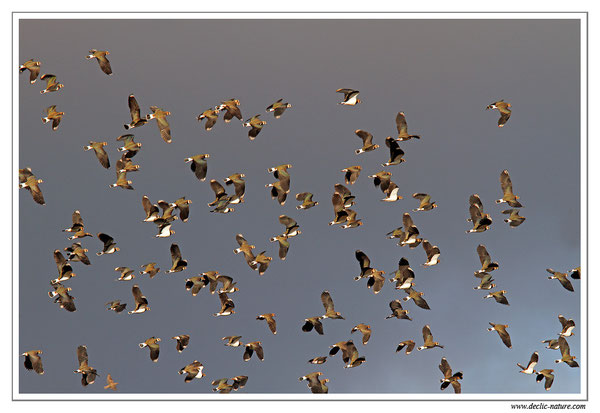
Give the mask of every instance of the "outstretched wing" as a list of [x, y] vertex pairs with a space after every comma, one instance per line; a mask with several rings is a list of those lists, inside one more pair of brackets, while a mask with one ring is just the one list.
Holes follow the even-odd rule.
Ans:
[[129, 95], [128, 100], [128, 104], [132, 121], [135, 122], [139, 120], [140, 120], [140, 108], [136, 99], [133, 95]]
[[396, 123], [398, 135], [402, 135], [407, 133], [407, 124], [405, 116], [403, 112], [399, 112], [396, 117]]
[[329, 292], [327, 291], [323, 291], [321, 295], [321, 300], [326, 312], [333, 311], [334, 311], [334, 304]]
[[491, 262], [491, 258], [486, 248], [483, 244], [479, 244], [477, 248], [477, 252], [479, 256], [480, 261], [482, 265], [482, 266], [490, 263]]
[[80, 345], [77, 349], [77, 356], [79, 364], [79, 366], [87, 365], [88, 363], [88, 357], [87, 350], [86, 346]]
[[370, 133], [366, 131], [359, 129], [355, 131], [355, 133], [363, 142], [363, 146], [368, 146], [372, 144], [373, 135]]
[[443, 357], [439, 366], [440, 371], [444, 374], [444, 378], [448, 378], [452, 376], [452, 370], [446, 358], [444, 357]]
[[211, 180], [210, 183], [211, 188], [214, 192], [216, 197], [218, 198], [225, 194], [226, 193], [224, 188], [219, 182], [215, 180]]

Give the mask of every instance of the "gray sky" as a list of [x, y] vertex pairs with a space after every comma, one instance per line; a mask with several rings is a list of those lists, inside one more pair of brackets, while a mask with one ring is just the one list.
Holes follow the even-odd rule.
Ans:
[[[579, 393], [581, 370], [554, 363], [560, 352], [545, 349], [540, 340], [558, 337], [558, 313], [577, 322], [576, 334], [568, 339], [573, 355], [586, 364], [580, 349], [580, 281], [574, 281], [575, 294], [547, 278], [546, 267], [564, 272], [580, 264], [580, 84], [579, 23], [575, 20], [175, 20], [22, 20], [20, 28], [20, 64], [31, 57], [42, 61], [42, 73], [54, 73], [65, 88], [42, 96], [40, 81], [31, 87], [24, 73], [20, 80], [20, 168], [29, 166], [40, 179], [47, 206], [38, 206], [24, 189], [20, 191], [20, 319], [18, 352], [43, 349], [44, 376], [19, 368], [21, 393], [102, 393], [107, 372], [118, 382], [120, 393], [207, 393], [214, 378], [249, 375], [248, 385], [239, 393], [308, 393], [298, 376], [322, 370], [332, 393], [439, 393], [439, 358], [446, 357], [454, 371], [464, 371], [463, 393], [545, 393], [541, 382], [519, 373], [515, 362], [526, 363], [534, 350], [540, 353], [539, 367], [556, 369], [552, 393]], [[51, 253], [72, 244], [61, 230], [69, 226], [73, 210], [80, 210], [88, 232], [113, 235], [122, 251], [97, 258], [102, 243], [96, 238], [83, 239], [93, 265], [72, 264], [77, 276], [64, 284], [72, 287], [78, 311], [68, 314], [46, 296], [57, 270]], [[416, 274], [416, 290], [423, 291], [432, 311], [405, 304], [414, 321], [387, 319], [389, 301], [405, 296], [388, 282], [377, 296], [353, 278], [360, 271], [353, 251], [363, 249], [375, 267], [392, 273], [401, 257], [407, 257]], [[132, 131], [143, 147], [134, 160], [141, 170], [128, 175], [136, 191], [111, 188], [124, 123], [130, 122], [126, 98], [134, 92], [144, 115], [153, 104], [171, 112], [172, 145], [164, 143], [154, 122]], [[189, 267], [181, 273], [135, 278], [153, 309], [139, 316], [105, 311], [104, 302], [119, 298], [133, 308], [130, 282], [116, 282], [115, 267], [157, 262], [163, 272], [170, 267], [169, 245], [177, 242]], [[423, 139], [401, 143], [407, 162], [387, 168], [405, 198], [393, 204], [379, 201], [383, 196], [369, 178], [389, 158], [384, 138], [395, 133], [395, 113], [405, 111], [409, 130]], [[211, 269], [233, 277], [241, 290], [233, 295], [237, 313], [229, 317], [212, 317], [221, 304], [205, 289], [196, 298], [184, 289], [185, 279]], [[362, 164], [363, 172], [351, 191], [358, 198], [354, 208], [365, 225], [356, 229], [331, 228], [333, 184], [343, 181], [342, 167]], [[157, 239], [155, 225], [143, 222], [142, 196], [171, 201], [184, 195], [193, 202], [188, 223], [175, 222], [171, 238]], [[244, 119], [259, 113], [268, 123], [253, 143], [237, 119], [226, 125], [221, 118], [210, 133], [194, 119], [198, 114], [228, 98], [239, 98]], [[215, 199], [208, 182], [237, 172], [246, 173], [246, 202], [227, 215], [210, 213], [206, 203]], [[400, 225], [403, 212], [409, 212], [422, 235], [442, 250], [440, 265], [423, 268], [424, 249], [400, 248], [384, 234]], [[507, 289], [508, 307], [483, 299], [472, 271], [480, 268], [476, 247], [482, 242], [501, 267], [493, 274], [499, 289]], [[509, 228], [494, 201], [501, 196], [499, 173], [508, 168], [527, 221], [516, 229]], [[345, 370], [339, 354], [317, 367], [305, 361], [327, 353], [331, 344], [353, 338], [366, 364]], [[242, 256], [233, 255], [236, 232], [274, 259], [263, 277], [249, 269]], [[326, 288], [346, 320], [324, 320], [325, 336], [300, 330], [304, 318], [324, 314], [319, 295]], [[477, 192], [494, 221], [489, 232], [467, 235], [468, 196]], [[275, 180], [266, 168], [290, 162], [291, 192], [282, 208], [263, 186]], [[303, 233], [293, 239], [286, 262], [277, 259], [277, 246], [268, 239], [281, 232], [280, 213], [296, 218]], [[426, 323], [444, 348], [406, 354], [394, 352], [398, 342], [411, 338], [422, 345], [421, 329]], [[265, 362], [242, 360], [243, 349], [223, 346], [220, 337], [241, 334], [243, 342], [262, 340]], [[77, 369], [76, 346], [86, 343], [91, 364], [102, 376], [85, 389], [73, 369]], [[199, 183], [183, 159], [199, 153], [210, 153], [207, 181]], [[101, 167], [92, 152], [82, 151], [89, 140], [109, 142], [110, 171]], [[483, 109], [498, 98], [511, 102], [514, 114], [503, 129], [497, 127], [498, 112]], [[96, 62], [84, 60], [90, 48], [108, 50], [114, 74], [106, 77]], [[208, 377], [186, 384], [176, 371], [197, 358]], [[54, 104], [66, 114], [56, 133], [40, 121], [44, 107]], [[353, 151], [361, 145], [353, 130], [371, 131], [380, 150], [356, 156]], [[151, 336], [162, 337], [160, 360], [154, 364], [137, 344]], [[336, 88], [358, 88], [363, 103], [355, 107], [340, 107]], [[440, 208], [415, 214], [414, 191], [430, 193]], [[495, 332], [487, 333], [488, 321], [508, 324], [514, 348], [506, 349]], [[307, 211], [296, 211], [295, 193], [310, 191], [321, 204]], [[279, 120], [264, 112], [266, 107], [281, 97], [293, 105]], [[350, 329], [359, 322], [370, 324], [374, 333], [366, 347]], [[274, 337], [256, 314], [276, 312], [279, 332]], [[191, 334], [190, 346], [179, 355], [170, 336]]]

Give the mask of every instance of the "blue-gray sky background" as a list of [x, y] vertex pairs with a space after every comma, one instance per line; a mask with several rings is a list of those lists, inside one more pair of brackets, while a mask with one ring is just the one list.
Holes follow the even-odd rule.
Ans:
[[[579, 326], [569, 341], [572, 355], [587, 363], [580, 351], [580, 281], [574, 281], [575, 294], [547, 279], [546, 267], [564, 271], [580, 265], [580, 80], [579, 21], [567, 20], [21, 20], [19, 60], [41, 59], [43, 73], [54, 73], [65, 86], [61, 91], [40, 96], [41, 83], [30, 86], [24, 73], [20, 80], [19, 168], [29, 166], [40, 179], [47, 205], [39, 207], [25, 190], [20, 190], [20, 319], [18, 352], [42, 348], [46, 374], [39, 376], [20, 367], [20, 391], [38, 393], [102, 392], [107, 372], [119, 382], [119, 392], [211, 393], [210, 380], [244, 374], [250, 378], [242, 393], [308, 393], [298, 376], [322, 370], [332, 393], [439, 393], [439, 359], [445, 355], [454, 371], [464, 371], [464, 393], [546, 393], [533, 377], [519, 374], [515, 362], [526, 363], [533, 351], [540, 351], [539, 368], [555, 368], [556, 379], [550, 393], [579, 393], [580, 370], [553, 363], [559, 352], [545, 349], [540, 341], [560, 332], [558, 313], [574, 319]], [[73, 288], [78, 312], [69, 314], [48, 299], [49, 280], [57, 276], [52, 252], [72, 244], [60, 230], [69, 226], [73, 210], [80, 209], [88, 232], [112, 234], [122, 251], [97, 258], [102, 243], [96, 238], [83, 240], [93, 265], [72, 264], [78, 277], [64, 283]], [[353, 252], [359, 248], [369, 255], [373, 266], [391, 273], [404, 255], [416, 272], [416, 288], [425, 293], [431, 312], [406, 303], [413, 321], [387, 319], [389, 301], [405, 296], [388, 282], [377, 296], [352, 278], [360, 271]], [[143, 148], [133, 160], [142, 168], [129, 176], [136, 191], [112, 189], [119, 136], [129, 119], [127, 98], [133, 92], [145, 114], [151, 104], [171, 111], [172, 145], [163, 142], [154, 122], [132, 131]], [[115, 314], [104, 309], [104, 302], [118, 298], [133, 306], [130, 282], [116, 282], [115, 266], [135, 267], [155, 260], [163, 271], [170, 267], [169, 245], [176, 241], [190, 266], [182, 273], [135, 278], [153, 310], [140, 315]], [[395, 203], [381, 203], [382, 194], [366, 176], [380, 171], [389, 154], [383, 138], [394, 133], [396, 112], [405, 111], [410, 132], [421, 134], [422, 140], [401, 143], [407, 163], [387, 168], [405, 198]], [[401, 224], [401, 215], [417, 207], [413, 192], [429, 192], [440, 207], [431, 212], [410, 213], [423, 236], [442, 249], [441, 264], [423, 269], [424, 250], [398, 247], [384, 235]], [[329, 226], [333, 185], [344, 180], [340, 168], [362, 164], [363, 172], [352, 190], [363, 226], [349, 231]], [[184, 289], [185, 279], [211, 269], [234, 277], [241, 290], [233, 295], [237, 313], [230, 317], [213, 317], [220, 300], [203, 289], [196, 298]], [[143, 222], [142, 196], [172, 201], [181, 196], [193, 200], [189, 222], [175, 222], [171, 238], [155, 239], [155, 225]], [[253, 143], [239, 122], [219, 123], [208, 133], [194, 118], [205, 109], [231, 97], [239, 98], [244, 119], [259, 113], [268, 123]], [[229, 215], [211, 214], [206, 204], [214, 197], [207, 182], [237, 172], [246, 173], [246, 202]], [[480, 267], [475, 247], [482, 242], [501, 267], [493, 275], [499, 288], [508, 290], [509, 307], [483, 299], [472, 272]], [[528, 221], [514, 230], [506, 225], [494, 200], [500, 197], [499, 173], [508, 168]], [[327, 353], [329, 345], [352, 337], [368, 362], [357, 368], [345, 370], [338, 354], [319, 367], [305, 361]], [[233, 254], [236, 232], [275, 258], [264, 276], [250, 270], [242, 257]], [[327, 288], [346, 320], [324, 320], [325, 336], [300, 331], [304, 318], [324, 313], [319, 294]], [[271, 199], [264, 185], [274, 181], [266, 168], [291, 162], [291, 192], [283, 208]], [[303, 233], [292, 239], [287, 261], [278, 261], [276, 245], [267, 239], [283, 230], [276, 217], [283, 213], [297, 219]], [[467, 235], [468, 196], [477, 192], [494, 221], [489, 232]], [[222, 346], [221, 337], [235, 334], [263, 342], [265, 361], [242, 362], [242, 349]], [[421, 328], [427, 323], [444, 349], [395, 354], [396, 343], [410, 338], [422, 345]], [[86, 389], [72, 371], [77, 367], [75, 348], [86, 343], [91, 363], [102, 376]], [[183, 159], [199, 153], [209, 153], [208, 181], [199, 183]], [[498, 113], [483, 110], [498, 98], [513, 104], [513, 115], [503, 130], [496, 127]], [[186, 384], [176, 371], [196, 358], [205, 365], [206, 378]], [[109, 142], [110, 171], [101, 167], [92, 153], [83, 151], [89, 140]], [[357, 157], [353, 150], [361, 145], [353, 130], [360, 128], [372, 132], [381, 149]], [[109, 50], [113, 76], [103, 74], [95, 61], [84, 60], [90, 48]], [[42, 110], [53, 103], [66, 114], [57, 132], [41, 122]], [[136, 344], [151, 336], [162, 337], [161, 354], [157, 364]], [[505, 348], [496, 333], [487, 333], [488, 321], [508, 324], [514, 348]], [[359, 89], [363, 103], [355, 107], [339, 106], [341, 86]], [[296, 211], [294, 193], [312, 191], [320, 205], [307, 211]], [[293, 105], [279, 120], [264, 112], [267, 106], [281, 97]], [[360, 322], [371, 324], [374, 334], [366, 347], [349, 330]], [[275, 337], [255, 315], [276, 312], [279, 332]], [[190, 347], [177, 354], [171, 335], [191, 334]]]

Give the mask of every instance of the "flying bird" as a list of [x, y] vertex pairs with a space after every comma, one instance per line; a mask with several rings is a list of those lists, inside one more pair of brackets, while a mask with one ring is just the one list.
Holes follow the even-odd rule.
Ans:
[[187, 383], [191, 382], [194, 378], [200, 379], [207, 375], [203, 373], [204, 365], [196, 360], [193, 361], [193, 362], [185, 366], [178, 371], [179, 374], [186, 374], [186, 377], [184, 378], [184, 382]]
[[134, 270], [128, 267], [127, 267], [119, 266], [121, 267], [117, 267], [113, 270], [120, 272], [121, 274], [119, 278], [116, 280], [121, 281], [129, 281], [135, 278], [134, 271]]
[[156, 262], [150, 262], [147, 264], [145, 264], [140, 267], [144, 270], [140, 271], [140, 275], [147, 274], [150, 278], [151, 280], [160, 270], [160, 268], [156, 266]]
[[554, 377], [553, 372], [555, 371], [552, 369], [544, 369], [538, 372], [537, 371], [536, 382], [541, 382], [544, 378], [545, 380], [544, 387], [546, 391], [549, 391], [553, 383]]
[[429, 194], [423, 193], [415, 193], [411, 196], [414, 198], [420, 200], [419, 208], [413, 209], [413, 212], [422, 211], [428, 211], [437, 208], [437, 203], [436, 205], [435, 201], [431, 201], [431, 197]]
[[30, 74], [29, 80], [31, 84], [35, 83], [40, 72], [40, 68], [41, 62], [30, 59], [20, 66], [19, 71], [21, 73], [25, 71], [25, 70], [29, 70]]
[[527, 219], [519, 214], [519, 209], [509, 209], [501, 211], [502, 214], [506, 214], [510, 216], [506, 219], [504, 219], [504, 222], [508, 223], [511, 228], [515, 228], [522, 224], [522, 223]]
[[132, 294], [134, 298], [135, 304], [135, 309], [127, 313], [130, 314], [136, 314], [151, 310], [148, 305], [148, 301], [146, 297], [142, 293], [138, 285], [134, 284], [132, 287]]
[[97, 370], [90, 366], [89, 367], [88, 360], [87, 348], [84, 344], [77, 347], [77, 355], [79, 366], [77, 370], [74, 370], [74, 373], [79, 373], [82, 375], [81, 379], [81, 383], [84, 387], [90, 384], [93, 384], [95, 380], [98, 375]]
[[355, 134], [363, 141], [363, 146], [359, 149], [355, 150], [355, 153], [358, 155], [362, 153], [371, 151], [376, 150], [380, 145], [372, 143], [373, 138], [372, 134], [366, 131], [360, 129], [356, 129]]
[[[129, 158], [133, 158], [137, 153], [140, 149], [143, 143], [138, 142], [134, 142], [134, 134], [124, 134], [116, 138], [117, 141], [123, 142], [123, 146], [118, 148], [118, 151], [122, 152], [126, 152], [125, 157]], [[119, 172], [121, 168], [117, 168], [117, 172]]]
[[420, 135], [412, 135], [408, 134], [407, 129], [407, 125], [406, 118], [404, 112], [399, 112], [396, 117], [396, 125], [398, 134], [397, 141], [404, 141], [409, 140], [414, 138], [416, 139], [420, 139]]
[[396, 352], [400, 352], [402, 349], [406, 347], [405, 354], [410, 354], [413, 350], [415, 346], [415, 342], [412, 340], [406, 340], [401, 342], [397, 345]]
[[531, 357], [526, 367], [517, 362], [517, 366], [522, 369], [521, 370], [520, 372], [526, 374], [534, 374], [535, 372], [535, 366], [537, 365], [538, 361], [539, 355], [537, 351], [535, 351], [531, 356]]
[[503, 290], [499, 291], [493, 292], [485, 296], [484, 295], [484, 299], [489, 298], [494, 298], [496, 302], [501, 304], [508, 305], [509, 305], [509, 303], [507, 299], [504, 295], [507, 291], [506, 290]]
[[25, 188], [30, 192], [35, 202], [41, 205], [45, 205], [45, 201], [41, 190], [39, 187], [39, 183], [43, 183], [43, 179], [38, 179], [32, 172], [31, 168], [26, 168], [22, 169], [19, 169], [19, 188], [21, 189]]
[[343, 101], [337, 104], [353, 106], [359, 103], [361, 103], [361, 101], [358, 97], [359, 92], [360, 91], [351, 89], [345, 88], [341, 88], [336, 90], [337, 93], [343, 93], [344, 95]]
[[100, 252], [95, 253], [99, 256], [105, 254], [111, 254], [115, 252], [120, 251], [120, 248], [116, 246], [116, 243], [112, 237], [104, 233], [98, 233], [97, 236], [103, 244], [103, 250]]
[[171, 273], [183, 271], [188, 265], [187, 261], [182, 259], [181, 253], [178, 245], [174, 243], [170, 245], [170, 251], [172, 264], [171, 268], [164, 272]]
[[219, 312], [212, 315], [217, 316], [227, 316], [231, 315], [235, 313], [234, 309], [235, 307], [234, 303], [229, 297], [228, 299], [227, 293], [218, 293], [221, 304], [221, 308]]
[[508, 325], [497, 324], [490, 322], [488, 323], [492, 326], [486, 330], [491, 331], [497, 331], [497, 332], [505, 346], [509, 348], [513, 348], [512, 347], [511, 341], [509, 333], [506, 330], [507, 327], [508, 329]]
[[118, 390], [116, 386], [120, 383], [114, 381], [112, 378], [112, 377], [109, 373], [107, 376], [107, 385], [104, 386], [104, 389], [110, 389], [114, 391]]
[[404, 292], [408, 295], [402, 299], [404, 300], [402, 301], [408, 301], [412, 299], [415, 303], [418, 306], [424, 309], [429, 310], [430, 310], [430, 308], [427, 303], [425, 299], [422, 298], [422, 297], [424, 293], [416, 291], [411, 287], [404, 289]]
[[283, 99], [280, 99], [266, 108], [266, 112], [273, 112], [275, 119], [276, 119], [280, 118], [287, 108], [291, 108], [293, 106], [292, 105], [286, 102], [284, 104]]
[[509, 119], [511, 115], [511, 104], [503, 101], [505, 100], [501, 100], [492, 103], [487, 106], [486, 110], [492, 109], [496, 109], [500, 112], [500, 117], [498, 121], [498, 127], [502, 128], [506, 123]]
[[258, 135], [262, 129], [264, 125], [266, 125], [266, 121], [260, 119], [260, 114], [254, 116], [250, 119], [243, 123], [243, 126], [251, 128], [249, 132], [248, 131], [248, 136], [250, 140], [254, 140]]
[[325, 309], [325, 314], [321, 316], [321, 318], [338, 319], [344, 319], [340, 312], [335, 311], [333, 301], [329, 292], [326, 290], [321, 293], [321, 300], [323, 305]]
[[124, 124], [124, 128], [127, 130], [145, 125], [149, 121], [144, 117], [142, 117], [139, 105], [134, 95], [130, 94], [128, 97], [128, 105], [130, 112], [131, 122], [128, 124]]
[[572, 284], [568, 278], [567, 277], [567, 273], [562, 273], [549, 268], [545, 270], [552, 275], [547, 278], [550, 279], [556, 279], [560, 282], [563, 287], [569, 291], [574, 292], [574, 289]]
[[439, 264], [439, 258], [441, 254], [438, 246], [432, 246], [428, 240], [423, 240], [422, 245], [426, 253], [427, 258], [427, 262], [421, 265], [426, 266], [431, 266]]
[[205, 126], [205, 131], [209, 131], [213, 128], [216, 123], [218, 119], [218, 115], [220, 111], [219, 107], [215, 107], [217, 108], [210, 108], [206, 110], [199, 115], [197, 117], [198, 122], [200, 122], [204, 119], [206, 119]]
[[89, 258], [86, 254], [88, 251], [88, 249], [82, 247], [81, 243], [77, 242], [78, 243], [74, 243], [69, 247], [64, 247], [64, 251], [68, 252], [69, 254], [67, 258], [70, 261], [77, 261], [81, 262], [85, 265], [91, 265]]
[[365, 345], [367, 344], [371, 336], [371, 327], [372, 326], [361, 323], [352, 328], [351, 333], [353, 333], [357, 331], [360, 331], [362, 335], [362, 344]]
[[120, 300], [115, 300], [106, 303], [105, 306], [107, 306], [107, 310], [116, 312], [117, 313], [124, 311], [127, 305], [126, 303], [121, 303]]
[[501, 188], [503, 193], [503, 197], [495, 201], [497, 204], [506, 202], [510, 206], [514, 208], [519, 208], [523, 205], [518, 201], [519, 197], [513, 193], [512, 186], [512, 182], [509, 175], [508, 171], [506, 169], [501, 172], [500, 178]]
[[326, 379], [322, 380], [318, 378], [324, 373], [320, 372], [313, 372], [303, 376], [299, 378], [299, 381], [303, 381], [306, 380], [308, 388], [311, 390], [311, 393], [327, 393], [328, 389], [325, 384], [330, 380]]
[[398, 269], [394, 273], [394, 277], [390, 279], [390, 282], [396, 282], [395, 289], [401, 289], [405, 290], [412, 287], [415, 276], [414, 272], [410, 266], [408, 260], [403, 256], [398, 263]]
[[96, 58], [102, 71], [108, 75], [112, 75], [112, 71], [110, 63], [106, 56], [111, 53], [108, 51], [100, 51], [92, 48], [89, 52], [90, 54], [85, 59], [90, 60]]
[[62, 118], [65, 114], [65, 112], [58, 112], [56, 109], [56, 105], [52, 105], [43, 110], [46, 116], [41, 118], [43, 124], [52, 121], [52, 130], [55, 131], [57, 130]]
[[264, 361], [264, 354], [262, 346], [260, 341], [253, 341], [255, 342], [246, 343], [245, 346], [245, 351], [243, 355], [243, 359], [245, 362], [249, 361], [255, 351], [256, 355], [260, 361]]
[[50, 281], [54, 284], [67, 280], [76, 275], [73, 271], [72, 267], [65, 258], [59, 250], [55, 250], [53, 254], [54, 258], [57, 268], [59, 276], [57, 279]]
[[443, 390], [451, 384], [454, 389], [455, 394], [461, 393], [461, 385], [459, 381], [463, 378], [463, 372], [458, 372], [452, 375], [452, 370], [446, 358], [442, 357], [439, 367], [440, 370], [445, 377], [439, 381], [442, 383], [440, 389]]
[[51, 281], [51, 285], [54, 289], [54, 291], [50, 291], [48, 294], [50, 298], [54, 298], [54, 302], [59, 304], [60, 308], [62, 308], [69, 312], [75, 312], [76, 308], [74, 302], [74, 298], [68, 292], [72, 290], [71, 287], [65, 287], [59, 283], [52, 283]]
[[272, 333], [275, 334], [277, 333], [276, 321], [274, 320], [275, 314], [273, 313], [265, 313], [267, 314], [262, 314], [257, 316], [256, 319], [259, 320], [266, 320], [269, 328]]
[[479, 244], [477, 248], [477, 252], [481, 263], [481, 269], [475, 272], [478, 273], [482, 273], [486, 272], [488, 273], [495, 270], [500, 267], [497, 262], [492, 262], [491, 258], [486, 248], [483, 244]]
[[314, 328], [316, 332], [320, 335], [324, 335], [323, 326], [320, 320], [324, 318], [321, 316], [316, 316], [314, 317], [307, 318], [303, 321], [305, 321], [304, 325], [302, 327], [302, 331], [306, 332], [310, 332]]
[[579, 364], [575, 360], [576, 357], [571, 355], [569, 346], [566, 340], [563, 336], [558, 337], [558, 342], [561, 353], [561, 358], [556, 360], [555, 359], [555, 363], [559, 363], [564, 362], [572, 368], [579, 367]]
[[20, 354], [25, 357], [24, 361], [24, 365], [27, 370], [34, 370], [37, 374], [42, 375], [44, 374], [44, 371], [40, 354], [42, 354], [42, 350], [34, 350], [28, 351]]
[[560, 324], [561, 322], [562, 329], [560, 333], [559, 332], [559, 336], [566, 337], [572, 336], [574, 334], [573, 331], [575, 327], [575, 323], [572, 319], [568, 319], [568, 320], [561, 314], [560, 313], [558, 317]]
[[416, 349], [419, 351], [426, 349], [431, 349], [437, 347], [444, 348], [444, 346], [439, 344], [439, 342], [435, 342], [434, 343], [432, 334], [429, 325], [425, 325], [422, 330], [424, 344]]
[[240, 101], [236, 99], [230, 99], [223, 102], [217, 107], [220, 111], [225, 109], [224, 120], [227, 124], [235, 117], [242, 121], [243, 118], [239, 107]]
[[352, 166], [342, 169], [341, 172], [345, 172], [345, 183], [348, 184], [353, 185], [357, 180], [360, 175], [362, 168], [362, 167], [358, 165], [356, 166]]
[[296, 209], [302, 210], [303, 209], [308, 209], [313, 207], [319, 204], [317, 201], [313, 201], [313, 194], [309, 192], [302, 192], [295, 195], [296, 200], [302, 202], [302, 204], [296, 206]]
[[45, 74], [40, 77], [41, 80], [45, 80], [46, 82], [46, 88], [39, 93], [43, 94], [60, 90], [64, 85], [60, 83], [57, 82], [56, 75], [50, 74]]
[[230, 204], [242, 203], [244, 202], [245, 188], [245, 179], [244, 181], [245, 173], [235, 173], [224, 179], [225, 185], [233, 185], [235, 194], [234, 196], [230, 197]]
[[103, 167], [107, 169], [110, 168], [110, 163], [108, 155], [103, 147], [107, 145], [107, 142], [100, 142], [90, 141], [88, 146], [84, 146], [84, 150], [88, 151], [89, 150], [93, 149], [98, 160]]
[[153, 362], [157, 362], [159, 357], [160, 349], [159, 341], [160, 343], [161, 339], [153, 336], [147, 339], [143, 343], [139, 343], [139, 347], [141, 348], [148, 347], [150, 351], [150, 358]]
[[145, 116], [147, 121], [154, 119], [156, 119], [159, 131], [161, 136], [166, 143], [171, 143], [172, 139], [170, 126], [165, 116], [171, 115], [171, 112], [164, 110], [155, 106], [149, 106], [153, 113]]
[[397, 141], [390, 137], [387, 137], [385, 141], [386, 146], [390, 149], [390, 159], [385, 163], [380, 165], [385, 166], [397, 165], [405, 161], [403, 157], [405, 153], [399, 146]]

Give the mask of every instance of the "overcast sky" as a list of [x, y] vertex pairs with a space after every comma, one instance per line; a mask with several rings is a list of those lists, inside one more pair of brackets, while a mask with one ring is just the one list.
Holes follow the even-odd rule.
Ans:
[[[547, 277], [546, 267], [564, 272], [580, 265], [580, 66], [579, 21], [570, 20], [20, 20], [20, 64], [31, 58], [42, 61], [42, 73], [54, 73], [65, 88], [40, 96], [41, 80], [30, 86], [27, 74], [20, 75], [19, 168], [30, 167], [40, 179], [47, 206], [35, 204], [25, 189], [19, 193], [19, 352], [41, 348], [46, 373], [42, 377], [19, 366], [19, 390], [23, 393], [101, 393], [108, 373], [119, 383], [119, 393], [209, 393], [212, 379], [247, 374], [249, 383], [239, 393], [309, 393], [298, 377], [313, 371], [324, 372], [331, 393], [439, 393], [439, 359], [446, 357], [454, 371], [464, 371], [463, 393], [546, 393], [534, 376], [520, 374], [516, 362], [526, 364], [534, 350], [540, 353], [538, 369], [553, 368], [556, 376], [550, 393], [579, 393], [581, 370], [554, 363], [560, 352], [546, 349], [540, 340], [558, 337], [560, 313], [577, 322], [576, 334], [568, 339], [573, 355], [586, 364], [580, 349], [580, 281], [574, 280], [574, 294]], [[77, 277], [67, 281], [78, 310], [69, 314], [48, 298], [49, 280], [58, 276], [52, 253], [71, 244], [61, 229], [71, 226], [71, 213], [80, 210], [88, 232], [111, 234], [122, 251], [97, 258], [102, 246], [97, 238], [82, 239], [93, 265], [72, 264]], [[387, 319], [389, 301], [406, 296], [388, 282], [377, 296], [355, 277], [359, 272], [354, 250], [364, 250], [374, 267], [392, 273], [401, 257], [407, 257], [416, 275], [416, 289], [423, 292], [431, 311], [405, 303], [414, 321]], [[162, 141], [155, 121], [132, 131], [143, 147], [134, 160], [141, 170], [130, 175], [135, 191], [112, 188], [123, 126], [130, 121], [126, 97], [134, 93], [145, 115], [152, 104], [171, 112], [172, 144]], [[333, 217], [331, 198], [334, 184], [343, 182], [342, 168], [361, 164], [364, 172], [350, 189], [357, 199], [354, 208], [365, 224], [355, 230], [326, 225]], [[195, 298], [185, 290], [185, 279], [211, 269], [233, 277], [241, 290], [231, 295], [237, 313], [228, 317], [214, 317], [221, 303], [204, 288]], [[189, 222], [175, 221], [171, 238], [157, 239], [155, 225], [143, 222], [142, 195], [157, 200], [192, 199]], [[230, 98], [239, 98], [244, 119], [260, 113], [267, 124], [254, 142], [237, 119], [226, 125], [221, 118], [209, 133], [196, 120], [197, 114]], [[238, 172], [246, 174], [246, 200], [228, 215], [210, 213], [206, 204], [215, 198], [208, 182]], [[441, 248], [441, 263], [428, 269], [423, 248], [402, 248], [384, 235], [400, 225], [403, 212], [409, 211], [422, 236]], [[506, 289], [510, 307], [484, 299], [472, 272], [481, 268], [475, 247], [482, 242], [501, 267], [492, 274], [499, 289]], [[515, 230], [503, 222], [499, 174], [508, 168], [527, 221]], [[423, 138], [401, 143], [406, 163], [382, 168], [389, 156], [384, 137], [395, 134], [395, 113], [405, 111], [409, 130]], [[339, 354], [317, 367], [306, 360], [327, 353], [331, 344], [352, 338], [367, 363], [345, 370]], [[263, 277], [250, 270], [241, 255], [234, 255], [237, 232], [274, 259]], [[304, 318], [324, 314], [319, 294], [327, 289], [345, 320], [323, 320], [325, 336], [300, 331]], [[494, 222], [488, 232], [467, 235], [468, 196], [478, 192]], [[291, 163], [291, 191], [283, 208], [271, 198], [265, 186], [275, 180], [266, 168]], [[281, 262], [269, 238], [283, 232], [278, 216], [285, 213], [298, 221], [302, 234], [292, 239], [287, 259]], [[138, 315], [105, 311], [104, 302], [119, 298], [133, 308], [132, 283], [138, 283], [152, 310]], [[243, 342], [262, 340], [266, 360], [242, 361], [243, 348], [224, 347], [220, 337], [241, 334]], [[394, 203], [381, 202], [383, 195], [368, 176], [384, 169], [390, 171], [404, 199]], [[427, 323], [444, 349], [395, 353], [396, 344], [409, 338], [422, 345], [421, 328]], [[77, 374], [76, 347], [87, 344], [90, 363], [102, 377], [84, 389]], [[116, 266], [138, 268], [150, 260], [158, 263], [162, 272], [153, 279], [138, 275], [133, 282], [117, 282]], [[199, 153], [210, 153], [207, 181], [199, 182], [183, 159]], [[90, 140], [106, 141], [112, 168], [103, 169], [93, 154], [82, 149]], [[498, 111], [485, 111], [486, 105], [501, 98], [512, 104], [513, 115], [504, 128], [497, 128]], [[196, 359], [204, 364], [207, 377], [186, 384], [176, 371]], [[104, 75], [96, 62], [84, 59], [90, 49], [109, 50], [113, 76]], [[189, 268], [177, 274], [164, 274], [170, 265], [169, 245], [176, 242]], [[57, 131], [39, 121], [45, 108], [53, 104], [66, 113]], [[337, 88], [358, 88], [362, 103], [354, 107], [341, 107]], [[411, 212], [418, 204], [413, 192], [429, 192], [440, 207], [428, 212]], [[361, 143], [354, 130], [369, 130], [380, 149], [356, 156]], [[486, 332], [489, 322], [507, 324], [514, 348], [506, 349], [495, 332]], [[138, 344], [153, 335], [162, 339], [158, 364]], [[295, 193], [313, 191], [318, 207], [298, 212]], [[372, 339], [365, 347], [350, 329], [359, 322], [372, 325]], [[279, 97], [293, 105], [279, 120], [264, 110]], [[273, 336], [256, 314], [275, 312], [279, 333]], [[190, 346], [179, 355], [171, 336], [190, 334]]]

